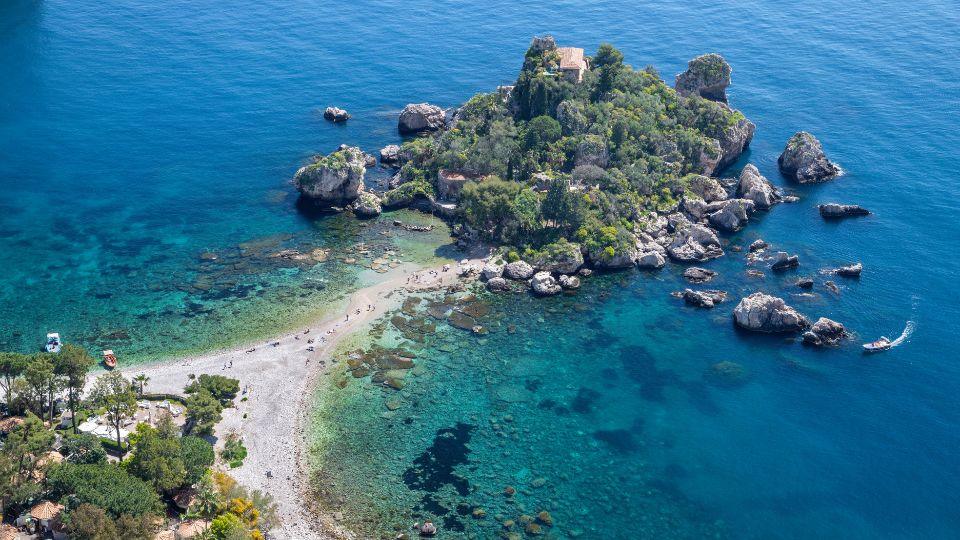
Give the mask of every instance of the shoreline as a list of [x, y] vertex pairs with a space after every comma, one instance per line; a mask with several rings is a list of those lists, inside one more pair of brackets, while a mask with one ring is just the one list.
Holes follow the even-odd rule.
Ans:
[[[197, 355], [125, 367], [118, 370], [128, 378], [141, 374], [151, 377], [145, 389], [150, 392], [167, 392], [180, 394], [189, 381], [188, 374], [219, 374], [239, 379], [241, 392], [235, 400], [235, 406], [224, 410], [222, 419], [214, 431], [218, 450], [228, 434], [238, 433], [249, 452], [242, 466], [226, 471], [245, 487], [271, 494], [277, 506], [281, 524], [273, 532], [273, 536], [291, 538], [353, 538], [353, 534], [338, 526], [333, 516], [309, 513], [313, 506], [309, 499], [309, 467], [305, 460], [304, 448], [307, 413], [320, 377], [328, 373], [332, 364], [328, 358], [345, 337], [355, 334], [386, 313], [400, 305], [406, 293], [449, 286], [459, 280], [456, 261], [450, 261], [451, 269], [444, 273], [441, 266], [422, 266], [408, 262], [381, 275], [381, 280], [352, 292], [346, 299], [331, 308], [323, 318], [304, 329], [243, 346]], [[478, 256], [469, 259], [470, 264], [481, 264]]]

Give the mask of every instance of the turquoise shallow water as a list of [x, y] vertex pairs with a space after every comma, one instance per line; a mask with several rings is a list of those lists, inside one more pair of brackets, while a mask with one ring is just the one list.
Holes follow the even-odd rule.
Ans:
[[[955, 119], [960, 108], [960, 78], [955, 61], [960, 12], [952, 2], [705, 2], [640, 5], [632, 2], [524, 4], [496, 1], [474, 6], [450, 2], [250, 3], [116, 1], [96, 4], [13, 0], [0, 9], [0, 346], [29, 350], [53, 327], [92, 346], [111, 345], [139, 359], [196, 349], [248, 335], [262, 337], [326, 304], [356, 283], [357, 268], [333, 262], [305, 269], [268, 259], [213, 274], [215, 286], [203, 291], [201, 252], [231, 255], [245, 241], [279, 237], [283, 248], [344, 248], [381, 235], [335, 218], [315, 220], [295, 212], [289, 176], [311, 154], [347, 142], [372, 150], [395, 140], [395, 114], [406, 102], [427, 100], [448, 106], [513, 79], [531, 34], [546, 32], [591, 51], [601, 40], [613, 41], [633, 65], [653, 64], [668, 78], [698, 53], [720, 51], [735, 68], [730, 100], [759, 126], [748, 159], [781, 186], [774, 162], [786, 139], [799, 128], [814, 132], [847, 174], [829, 185], [791, 188], [802, 200], [762, 216], [734, 241], [744, 245], [758, 236], [801, 256], [803, 272], [862, 259], [864, 277], [808, 300], [790, 297], [783, 277], [747, 282], [741, 256], [711, 262], [732, 294], [760, 289], [782, 293], [804, 313], [843, 321], [863, 339], [898, 334], [908, 319], [917, 323], [909, 342], [884, 355], [864, 359], [852, 344], [835, 351], [811, 351], [791, 343], [739, 334], [728, 324], [732, 303], [710, 313], [686, 310], [667, 294], [680, 286], [671, 270], [655, 277], [634, 272], [595, 280], [573, 300], [515, 301], [504, 307], [519, 332], [491, 334], [484, 345], [456, 329], [448, 342], [470, 344], [447, 352], [432, 342], [417, 355], [430, 376], [404, 390], [428, 395], [414, 413], [408, 397], [393, 419], [385, 419], [383, 390], [357, 383], [318, 410], [318, 456], [355, 456], [342, 468], [371, 489], [346, 497], [345, 508], [378, 508], [405, 524], [419, 512], [425, 485], [403, 479], [441, 430], [452, 429], [453, 453], [470, 492], [443, 485], [439, 500], [488, 506], [487, 520], [457, 519], [481, 537], [495, 514], [509, 509], [497, 494], [509, 481], [528, 512], [547, 507], [555, 516], [557, 537], [603, 524], [606, 535], [629, 538], [633, 529], [664, 536], [932, 538], [957, 537], [958, 366], [953, 341], [959, 316], [952, 284], [960, 268], [951, 254], [959, 236], [952, 150], [960, 145]], [[813, 205], [831, 200], [864, 204], [875, 216], [837, 224], [820, 222]], [[734, 389], [704, 381], [704, 369], [724, 359], [747, 367], [751, 382]], [[329, 103], [344, 106], [355, 115], [346, 126], [329, 126], [318, 114]], [[588, 311], [563, 308], [534, 324], [545, 304], [588, 304]], [[571, 409], [582, 387], [584, 400], [599, 393], [585, 413]], [[539, 474], [547, 479], [543, 488], [524, 487]], [[351, 485], [327, 470], [343, 492]], [[539, 405], [548, 398], [571, 411]]]

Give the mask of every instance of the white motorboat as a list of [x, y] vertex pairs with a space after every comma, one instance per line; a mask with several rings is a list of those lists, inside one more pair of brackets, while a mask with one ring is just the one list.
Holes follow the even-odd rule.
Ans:
[[59, 353], [62, 347], [61, 339], [59, 333], [54, 332], [47, 334], [47, 340], [45, 346], [45, 351], [52, 353]]

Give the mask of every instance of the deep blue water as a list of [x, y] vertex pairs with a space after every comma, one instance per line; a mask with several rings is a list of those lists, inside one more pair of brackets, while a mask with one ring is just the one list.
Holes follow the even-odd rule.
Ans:
[[[960, 265], [952, 254], [960, 235], [953, 149], [959, 147], [960, 73], [957, 64], [960, 11], [954, 2], [678, 2], [667, 4], [552, 2], [538, 5], [496, 1], [475, 5], [443, 2], [85, 2], [7, 0], [0, 7], [0, 342], [10, 348], [30, 349], [49, 328], [101, 345], [105, 335], [133, 329], [156, 338], [128, 346], [139, 356], [194, 349], [226, 328], [251, 327], [262, 303], [285, 306], [255, 329], [264, 333], [308, 309], [315, 298], [293, 293], [304, 278], [349, 284], [352, 273], [335, 265], [303, 272], [263, 265], [215, 278], [224, 297], [200, 298], [198, 253], [227, 251], [248, 240], [284, 233], [283, 247], [348, 246], [363, 234], [336, 220], [311, 221], [294, 211], [290, 175], [311, 154], [347, 142], [372, 150], [395, 140], [395, 113], [408, 101], [429, 101], [448, 106], [513, 79], [531, 35], [552, 32], [560, 42], [594, 49], [602, 41], [614, 42], [633, 66], [652, 64], [669, 80], [697, 53], [720, 51], [734, 67], [730, 100], [759, 126], [747, 160], [802, 199], [762, 216], [733, 242], [745, 245], [758, 236], [801, 257], [804, 272], [861, 259], [866, 269], [860, 281], [842, 281], [839, 296], [817, 287], [813, 301], [790, 297], [785, 277], [749, 282], [737, 253], [711, 264], [722, 273], [721, 286], [737, 293], [758, 289], [777, 292], [810, 316], [826, 315], [847, 324], [862, 339], [898, 334], [908, 319], [917, 327], [907, 344], [877, 357], [862, 357], [854, 344], [825, 352], [735, 333], [728, 321], [733, 302], [709, 313], [687, 311], [666, 294], [680, 286], [673, 269], [657, 277], [628, 272], [624, 286], [600, 280], [582, 293], [586, 300], [607, 285], [614, 295], [589, 314], [546, 317], [551, 335], [592, 341], [583, 348], [548, 340], [523, 353], [544, 385], [566, 400], [584, 386], [603, 395], [585, 415], [556, 420], [522, 401], [507, 406], [518, 422], [556, 421], [555, 440], [526, 433], [529, 449], [495, 461], [512, 471], [485, 470], [476, 485], [501, 487], [545, 454], [556, 467], [583, 460], [583, 472], [628, 494], [619, 506], [561, 483], [552, 497], [559, 535], [586, 526], [569, 522], [607, 519], [612, 531], [624, 531], [647, 515], [638, 487], [652, 485], [699, 510], [689, 520], [720, 520], [734, 537], [944, 538], [957, 536], [960, 365], [953, 345], [960, 318], [954, 284]], [[847, 174], [826, 186], [789, 186], [777, 175], [775, 160], [787, 138], [799, 128], [813, 132]], [[428, 434], [478, 415], [475, 441], [484, 441], [488, 409], [479, 378], [476, 395], [433, 404], [416, 433]], [[749, 385], [701, 390], [695, 383], [710, 363], [735, 360], [753, 373]], [[814, 206], [824, 201], [857, 202], [875, 211], [872, 217], [835, 224], [820, 221]], [[380, 443], [385, 455], [418, 456], [430, 440], [397, 437]], [[642, 425], [634, 446], [603, 433], [586, 445], [577, 433]], [[318, 114], [331, 103], [347, 108], [355, 117], [345, 126], [328, 125]], [[492, 334], [486, 346], [510, 352], [508, 333]], [[455, 355], [437, 364], [437, 376], [451, 376]], [[495, 460], [479, 447], [472, 455], [480, 469]], [[520, 302], [511, 308], [528, 315], [544, 305]], [[617, 370], [620, 383], [605, 385], [607, 367]], [[570, 444], [591, 449], [571, 457]], [[588, 513], [573, 513], [571, 499]]]

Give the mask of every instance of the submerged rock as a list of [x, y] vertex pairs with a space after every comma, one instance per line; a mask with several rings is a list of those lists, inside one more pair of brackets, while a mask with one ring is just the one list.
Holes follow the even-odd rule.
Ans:
[[530, 279], [534, 274], [534, 270], [532, 266], [524, 261], [515, 261], [505, 265], [503, 272], [504, 277], [515, 280], [523, 280]]
[[349, 119], [351, 116], [346, 110], [336, 107], [326, 107], [323, 115], [325, 119], [334, 122], [343, 122]]
[[505, 278], [499, 277], [492, 277], [487, 282], [487, 289], [494, 292], [499, 292], [508, 291], [510, 288], [509, 284]]
[[294, 177], [294, 184], [303, 196], [316, 201], [332, 204], [340, 204], [355, 200], [363, 187], [363, 182], [365, 171], [365, 161], [363, 152], [358, 147], [346, 147], [327, 156], [314, 158], [314, 162], [299, 169]]
[[776, 189], [769, 180], [762, 176], [754, 165], [748, 164], [742, 171], [738, 181], [737, 190], [737, 195], [742, 198], [750, 200], [754, 203], [756, 208], [762, 210], [768, 210], [775, 204], [781, 201], [781, 197]]
[[531, 280], [531, 287], [534, 293], [545, 296], [559, 294], [561, 291], [561, 287], [549, 272], [537, 272]]
[[445, 124], [445, 113], [443, 109], [437, 106], [426, 103], [409, 104], [404, 107], [400, 114], [398, 122], [398, 128], [400, 132], [405, 134], [429, 131], [437, 131], [444, 128]]
[[749, 381], [749, 376], [745, 368], [740, 364], [730, 361], [723, 361], [715, 363], [711, 366], [705, 375], [707, 381], [717, 386], [730, 387], [740, 386]]
[[871, 213], [866, 209], [858, 205], [852, 205], [833, 203], [827, 203], [818, 206], [820, 214], [824, 219], [839, 219], [849, 217], [867, 216]]
[[801, 183], [814, 183], [826, 181], [835, 177], [840, 173], [840, 169], [835, 164], [828, 160], [823, 151], [821, 143], [811, 133], [800, 131], [790, 138], [778, 160], [779, 169], [786, 177]]
[[752, 331], [769, 333], [792, 332], [801, 331], [809, 326], [809, 322], [804, 316], [788, 305], [780, 298], [768, 295], [760, 292], [756, 292], [742, 299], [734, 310], [734, 321], [741, 328]]
[[817, 346], [836, 346], [847, 334], [846, 329], [842, 324], [827, 318], [821, 316], [812, 326], [809, 330], [804, 333], [802, 337], [804, 343]]

